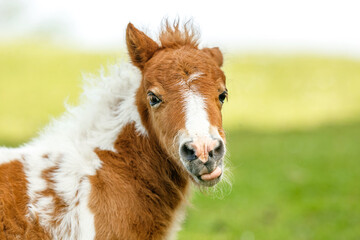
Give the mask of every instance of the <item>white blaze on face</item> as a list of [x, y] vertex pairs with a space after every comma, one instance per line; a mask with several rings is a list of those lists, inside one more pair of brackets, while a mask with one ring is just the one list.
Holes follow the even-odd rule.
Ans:
[[204, 137], [211, 137], [209, 132], [210, 128], [210, 124], [208, 114], [206, 110], [206, 105], [205, 100], [197, 90], [196, 92], [196, 88], [191, 88], [190, 86], [191, 82], [196, 81], [202, 74], [201, 72], [197, 72], [190, 75], [188, 79], [184, 81], [187, 84], [184, 84], [186, 88], [184, 92], [185, 114], [185, 126], [187, 134], [186, 135], [191, 138]]
[[208, 114], [206, 110], [206, 105], [204, 99], [200, 94], [196, 92], [191, 90], [187, 90], [184, 97], [185, 97], [185, 127], [189, 136], [192, 137], [202, 137], [209, 136], [210, 123], [209, 122]]

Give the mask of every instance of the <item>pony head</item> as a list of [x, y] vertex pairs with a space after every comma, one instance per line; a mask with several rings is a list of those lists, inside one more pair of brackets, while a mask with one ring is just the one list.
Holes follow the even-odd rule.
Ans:
[[139, 68], [142, 74], [142, 81], [136, 95], [136, 103], [143, 123], [148, 132], [150, 140], [156, 142], [173, 158], [184, 167], [194, 181], [202, 186], [213, 186], [219, 182], [223, 173], [223, 160], [226, 152], [224, 131], [222, 127], [222, 119], [221, 110], [228, 93], [225, 84], [225, 76], [221, 68], [223, 61], [222, 54], [218, 48], [198, 48], [198, 41], [194, 29], [185, 25], [181, 31], [178, 21], [172, 25], [166, 22], [159, 37], [159, 44], [129, 23], [126, 33], [126, 39], [129, 55], [133, 64]]

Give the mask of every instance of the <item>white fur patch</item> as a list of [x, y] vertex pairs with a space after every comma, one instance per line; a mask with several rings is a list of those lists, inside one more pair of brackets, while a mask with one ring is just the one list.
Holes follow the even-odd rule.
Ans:
[[185, 106], [185, 116], [186, 118], [185, 123], [185, 127], [189, 135], [194, 137], [197, 136], [209, 136], [210, 125], [208, 117], [208, 114], [206, 110], [206, 105], [204, 100], [202, 96], [198, 93], [191, 90], [186, 91], [184, 96]]
[[195, 80], [196, 80], [201, 76], [204, 74], [201, 72], [194, 72], [196, 73], [191, 74], [187, 80], [187, 82], [186, 80], [187, 84], [189, 84]]
[[0, 167], [1, 165], [1, 164], [5, 164], [15, 160], [17, 160], [21, 161], [21, 154], [19, 154], [19, 152], [14, 150], [14, 149], [2, 147], [0, 147]]

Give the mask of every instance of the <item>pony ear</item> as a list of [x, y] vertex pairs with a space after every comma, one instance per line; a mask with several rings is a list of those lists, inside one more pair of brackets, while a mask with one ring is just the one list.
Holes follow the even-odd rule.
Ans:
[[133, 24], [129, 23], [126, 30], [126, 42], [129, 55], [133, 64], [142, 70], [144, 68], [145, 64], [153, 55], [159, 48], [158, 44], [150, 38], [144, 33], [133, 26]]
[[213, 58], [220, 68], [223, 64], [223, 55], [219, 48], [217, 47], [213, 47], [215, 48], [203, 48], [202, 50]]

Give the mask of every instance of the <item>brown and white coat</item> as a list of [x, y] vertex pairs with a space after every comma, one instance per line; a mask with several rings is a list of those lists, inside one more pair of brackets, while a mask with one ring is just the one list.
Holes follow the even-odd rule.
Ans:
[[0, 239], [124, 239], [128, 240], [147, 239], [170, 239], [174, 237], [184, 216], [191, 181], [200, 186], [214, 186], [221, 178], [224, 170], [225, 140], [220, 110], [226, 92], [224, 75], [220, 68], [222, 64], [222, 53], [216, 48], [199, 49], [197, 39], [187, 27], [181, 32], [179, 24], [165, 25], [157, 43], [130, 24], [127, 29], [127, 43], [130, 57], [133, 64], [123, 63], [112, 66], [107, 74], [103, 74], [97, 79], [90, 79], [86, 82], [79, 106], [68, 108], [67, 112], [44, 129], [38, 138], [17, 149], [0, 148]]

